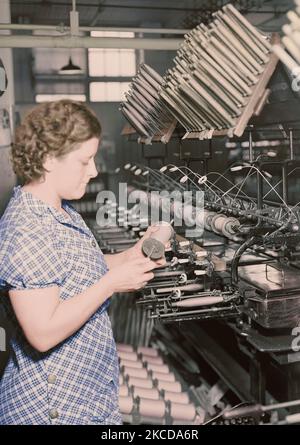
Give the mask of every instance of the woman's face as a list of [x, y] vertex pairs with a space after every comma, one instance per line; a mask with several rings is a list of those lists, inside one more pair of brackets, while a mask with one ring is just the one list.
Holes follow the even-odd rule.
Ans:
[[98, 174], [95, 164], [94, 159], [97, 153], [99, 142], [99, 138], [94, 137], [82, 143], [79, 148], [59, 158], [53, 158], [49, 161], [51, 166], [45, 165], [45, 168], [49, 171], [46, 174], [46, 180], [56, 191], [60, 198], [70, 200], [75, 199], [79, 199], [84, 195], [86, 188], [88, 182]]

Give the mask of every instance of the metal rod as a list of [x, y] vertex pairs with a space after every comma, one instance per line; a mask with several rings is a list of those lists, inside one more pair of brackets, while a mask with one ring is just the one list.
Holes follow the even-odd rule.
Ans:
[[253, 145], [252, 132], [250, 129], [249, 134], [249, 161], [251, 164], [254, 160]]
[[176, 290], [187, 291], [195, 291], [202, 290], [204, 286], [203, 285], [203, 284], [194, 283], [192, 284], [187, 284], [183, 286], [179, 286], [177, 285], [173, 287], [158, 288], [156, 291], [157, 294], [169, 293]]
[[[147, 34], [170, 34], [183, 35], [189, 32], [191, 30], [187, 29], [149, 28], [127, 27], [102, 27], [96, 26], [92, 27], [80, 26], [78, 31], [87, 32], [98, 31], [121, 32], [129, 32]], [[10, 24], [0, 23], [0, 30], [50, 30], [57, 31], [62, 33], [71, 31], [69, 26], [53, 25], [42, 25], [20, 24]]]
[[293, 139], [293, 129], [289, 129], [289, 143], [290, 157], [290, 161], [295, 160], [294, 152]]
[[185, 272], [183, 271], [157, 271], [159, 272], [154, 272], [154, 278], [159, 278], [175, 276], [179, 276], [183, 274]]
[[247, 406], [241, 407], [240, 407], [226, 411], [223, 414], [223, 418], [228, 419], [230, 419], [236, 417], [251, 415], [260, 414], [264, 412], [286, 408], [288, 408], [300, 405], [300, 400], [296, 400], [292, 401], [280, 403], [269, 405], [264, 405], [258, 404], [254, 405], [252, 404]]
[[263, 205], [263, 178], [260, 172], [257, 172], [257, 209], [262, 209]]
[[179, 312], [174, 312], [167, 314], [164, 313], [160, 314], [154, 314], [150, 315], [149, 319], [162, 318], [170, 318], [187, 315], [195, 315], [203, 313], [219, 312], [223, 312], [228, 311], [234, 309], [231, 307], [222, 307], [218, 308], [214, 307], [212, 308], [196, 310], [192, 310]]
[[0, 48], [85, 48], [112, 48], [160, 50], [177, 50], [182, 40], [178, 39], [140, 38], [126, 38], [104, 37], [96, 37], [74, 36], [67, 35], [61, 36], [39, 36], [17, 35], [1, 35], [0, 44]]
[[287, 169], [287, 165], [284, 161], [284, 163], [282, 166], [282, 197], [285, 202], [288, 202], [288, 182]]

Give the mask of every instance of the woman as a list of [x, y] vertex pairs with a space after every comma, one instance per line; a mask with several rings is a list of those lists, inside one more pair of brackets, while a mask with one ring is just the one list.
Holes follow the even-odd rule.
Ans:
[[28, 115], [17, 131], [12, 150], [12, 159], [15, 172], [23, 180], [24, 186], [17, 186], [0, 223], [0, 282], [9, 289], [8, 310], [12, 318], [15, 331], [11, 342], [12, 353], [0, 383], [0, 424], [121, 424], [121, 418], [118, 407], [118, 360], [107, 311], [108, 299], [113, 293], [134, 290], [142, 287], [154, 276], [152, 270], [160, 265], [143, 256], [141, 249], [141, 240], [131, 249], [116, 255], [103, 255], [92, 234], [78, 213], [68, 204], [67, 200], [78, 199], [84, 195], [87, 184], [97, 173], [94, 161], [101, 134], [101, 127], [96, 117], [85, 105], [71, 101], [63, 100], [39, 105]]

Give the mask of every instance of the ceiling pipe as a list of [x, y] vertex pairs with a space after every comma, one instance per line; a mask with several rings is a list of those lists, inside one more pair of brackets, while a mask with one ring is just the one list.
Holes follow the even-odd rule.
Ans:
[[[156, 28], [122, 27], [89, 27], [79, 26], [79, 31], [82, 32], [103, 31], [116, 32], [128, 32], [148, 34], [172, 34], [183, 35], [190, 32], [190, 29]], [[56, 25], [42, 25], [20, 24], [6, 24], [0, 23], [0, 30], [20, 30], [33, 31], [37, 30], [52, 31], [56, 31], [62, 33], [70, 33], [70, 27], [62, 25], [54, 26]]]
[[0, 35], [0, 47], [3, 48], [108, 48], [158, 50], [178, 50], [182, 40], [178, 39], [142, 38], [124, 38], [102, 37], [66, 36], [40, 36], [18, 35]]

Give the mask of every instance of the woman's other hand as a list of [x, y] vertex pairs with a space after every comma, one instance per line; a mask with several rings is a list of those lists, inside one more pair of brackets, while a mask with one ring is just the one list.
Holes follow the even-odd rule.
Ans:
[[144, 256], [141, 258], [130, 259], [121, 265], [114, 267], [109, 270], [105, 276], [106, 281], [110, 280], [109, 281], [113, 292], [125, 292], [134, 291], [144, 287], [150, 280], [154, 278], [154, 274], [152, 270], [160, 266], [155, 262]]

